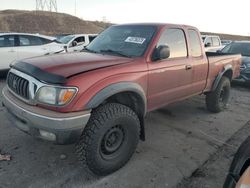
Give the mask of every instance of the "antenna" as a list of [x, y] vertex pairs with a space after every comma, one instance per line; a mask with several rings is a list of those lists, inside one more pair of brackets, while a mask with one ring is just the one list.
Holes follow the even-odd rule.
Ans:
[[40, 10], [44, 11], [57, 12], [57, 0], [36, 0], [36, 9], [37, 11]]

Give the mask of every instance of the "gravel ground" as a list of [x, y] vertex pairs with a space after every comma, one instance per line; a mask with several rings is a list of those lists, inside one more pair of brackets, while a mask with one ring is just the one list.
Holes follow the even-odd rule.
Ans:
[[[146, 118], [146, 142], [140, 142], [135, 154], [125, 167], [111, 175], [104, 177], [96, 177], [83, 167], [78, 162], [74, 154], [74, 145], [62, 146], [54, 145], [48, 142], [35, 139], [25, 134], [13, 127], [5, 115], [4, 109], [0, 106], [0, 146], [1, 154], [9, 154], [13, 157], [11, 161], [4, 161], [0, 162], [0, 187], [35, 187], [102, 187], [106, 188], [133, 187], [137, 188], [142, 187], [161, 187], [201, 187], [201, 185], [207, 186], [205, 182], [210, 179], [209, 186], [214, 188], [221, 187], [231, 159], [243, 137], [237, 138], [239, 131], [244, 130], [248, 121], [250, 120], [249, 113], [250, 111], [249, 88], [239, 87], [232, 88], [231, 104], [227, 110], [218, 114], [211, 114], [206, 110], [204, 102], [204, 96], [198, 96], [156, 111], [149, 113]], [[223, 154], [218, 153], [224, 148], [225, 143], [232, 145], [229, 153]], [[244, 137], [248, 136], [248, 129], [242, 132]], [[237, 143], [230, 142], [231, 137], [236, 138]], [[0, 91], [4, 84], [3, 79], [0, 83]]]
[[185, 178], [178, 184], [177, 188], [198, 188], [196, 187], [203, 188], [217, 188], [222, 187], [226, 177], [226, 172], [228, 172], [229, 167], [236, 151], [237, 151], [237, 149], [245, 139], [249, 136], [250, 130], [250, 122], [248, 122], [245, 126], [236, 133], [222, 146], [212, 155], [210, 157], [205, 163], [194, 172], [193, 173], [189, 178]]

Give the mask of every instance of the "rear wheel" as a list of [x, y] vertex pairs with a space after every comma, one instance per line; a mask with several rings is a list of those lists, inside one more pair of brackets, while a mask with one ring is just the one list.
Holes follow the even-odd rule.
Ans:
[[231, 86], [229, 78], [223, 76], [220, 82], [215, 90], [211, 92], [206, 95], [206, 103], [208, 110], [212, 112], [217, 113], [223, 110], [227, 107], [229, 100], [230, 94], [230, 90]]
[[130, 158], [134, 152], [138, 143], [139, 139], [140, 127], [140, 123], [138, 118], [136, 114], [129, 107], [119, 104], [114, 103], [110, 103], [100, 107], [93, 111], [90, 119], [76, 147], [76, 151], [81, 161], [88, 166], [89, 169], [94, 173], [98, 175], [106, 175], [111, 173], [117, 170], [127, 163]]

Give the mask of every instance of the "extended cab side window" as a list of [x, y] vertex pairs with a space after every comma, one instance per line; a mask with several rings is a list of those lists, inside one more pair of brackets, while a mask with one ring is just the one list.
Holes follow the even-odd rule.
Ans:
[[213, 45], [214, 46], [220, 46], [220, 42], [218, 38], [219, 37], [212, 37]]
[[199, 57], [202, 56], [202, 49], [200, 44], [201, 44], [199, 35], [195, 30], [191, 29], [189, 29], [188, 32], [189, 39], [190, 43], [189, 42], [191, 51], [191, 56], [195, 57]]
[[183, 57], [187, 57], [187, 49], [185, 35], [182, 29], [166, 29], [162, 34], [159, 41], [157, 45], [157, 47], [161, 45], [166, 45], [169, 47], [170, 51], [170, 57], [168, 58], [176, 58]]

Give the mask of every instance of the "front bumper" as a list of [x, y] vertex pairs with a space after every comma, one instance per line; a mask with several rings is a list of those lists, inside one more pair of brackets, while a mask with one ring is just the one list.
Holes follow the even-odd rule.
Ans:
[[33, 136], [37, 137], [54, 142], [58, 144], [68, 144], [76, 142], [79, 138], [88, 121], [90, 117], [90, 111], [86, 111], [69, 113], [60, 113], [44, 109], [34, 106], [28, 105], [15, 97], [8, 90], [6, 86], [3, 90], [3, 104], [6, 110], [6, 113], [10, 120], [16, 127], [25, 132]]

